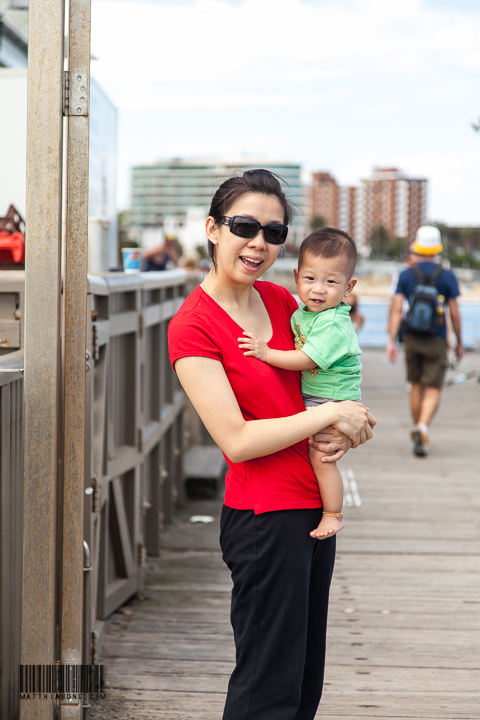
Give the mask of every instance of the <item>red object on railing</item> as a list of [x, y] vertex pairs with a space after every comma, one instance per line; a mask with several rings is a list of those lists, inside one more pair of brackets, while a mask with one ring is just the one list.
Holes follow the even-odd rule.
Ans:
[[0, 217], [0, 265], [7, 263], [23, 264], [25, 260], [25, 248], [24, 223], [23, 219], [13, 205], [10, 205], [9, 209], [5, 217]]
[[24, 263], [25, 259], [25, 243], [23, 234], [19, 232], [10, 233], [0, 232], [0, 263], [7, 262]]

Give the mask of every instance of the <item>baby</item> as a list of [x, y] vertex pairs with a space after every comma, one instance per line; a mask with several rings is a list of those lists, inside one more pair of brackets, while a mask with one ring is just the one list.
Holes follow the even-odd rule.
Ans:
[[[351, 293], [357, 281], [353, 276], [357, 254], [355, 242], [347, 233], [339, 229], [324, 227], [312, 232], [301, 244], [297, 270], [294, 270], [297, 291], [303, 306], [294, 313], [291, 320], [296, 350], [282, 351], [269, 348], [267, 343], [252, 333], [245, 331], [243, 337], [239, 339], [239, 347], [245, 350], [244, 355], [254, 357], [276, 367], [302, 371], [301, 390], [306, 409], [328, 401], [360, 400], [361, 364], [359, 358], [361, 352], [349, 313], [351, 307], [342, 299]], [[309, 534], [316, 539], [323, 539], [339, 532], [344, 527], [343, 512], [343, 482], [336, 463], [323, 463], [319, 452], [310, 447], [310, 459], [318, 482], [324, 510], [320, 525]]]

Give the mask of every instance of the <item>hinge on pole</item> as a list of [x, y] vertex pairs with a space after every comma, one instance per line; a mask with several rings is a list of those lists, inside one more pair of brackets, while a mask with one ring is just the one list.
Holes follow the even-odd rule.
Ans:
[[91, 508], [93, 513], [98, 512], [99, 506], [99, 486], [96, 475], [91, 479], [91, 488], [93, 489], [92, 506]]
[[90, 659], [91, 665], [95, 665], [97, 660], [98, 646], [98, 635], [95, 630], [91, 632]]
[[143, 313], [139, 313], [139, 338], [142, 339], [144, 334], [144, 328], [145, 326], [144, 317]]
[[88, 116], [88, 109], [89, 87], [88, 88], [89, 77], [88, 73], [85, 73], [64, 71], [63, 78], [63, 112], [64, 116]]
[[64, 70], [63, 77], [63, 115], [68, 117], [69, 111], [69, 72]]
[[100, 357], [98, 337], [98, 327], [96, 323], [92, 323], [92, 353], [95, 360], [99, 360]]

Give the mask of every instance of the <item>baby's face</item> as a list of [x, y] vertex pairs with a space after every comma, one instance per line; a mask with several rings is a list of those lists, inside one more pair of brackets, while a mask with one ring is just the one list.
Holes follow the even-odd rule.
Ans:
[[318, 312], [333, 308], [339, 305], [344, 297], [350, 293], [356, 283], [356, 279], [349, 276], [348, 265], [344, 256], [340, 256], [332, 258], [317, 257], [307, 252], [304, 256], [300, 270], [294, 270], [297, 291], [300, 299], [306, 306], [309, 311]]

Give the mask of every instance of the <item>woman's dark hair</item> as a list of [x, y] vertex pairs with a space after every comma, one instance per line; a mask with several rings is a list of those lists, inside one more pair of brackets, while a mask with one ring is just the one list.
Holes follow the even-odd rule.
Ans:
[[349, 277], [352, 276], [355, 266], [357, 255], [357, 250], [355, 242], [347, 232], [336, 228], [328, 227], [323, 227], [313, 231], [310, 235], [305, 238], [300, 247], [298, 262], [298, 269], [300, 269], [304, 259], [304, 254], [309, 253], [316, 257], [331, 258], [341, 256], [345, 256], [349, 271]]
[[[208, 216], [214, 217], [215, 221], [228, 214], [230, 208], [241, 196], [251, 193], [261, 194], [277, 198], [283, 208], [284, 214], [284, 224], [288, 225], [292, 221], [294, 213], [293, 208], [283, 190], [278, 176], [266, 169], [254, 169], [245, 171], [242, 175], [230, 177], [221, 184], [213, 196]], [[208, 251], [214, 267], [216, 268], [215, 255], [215, 245], [208, 239]]]

